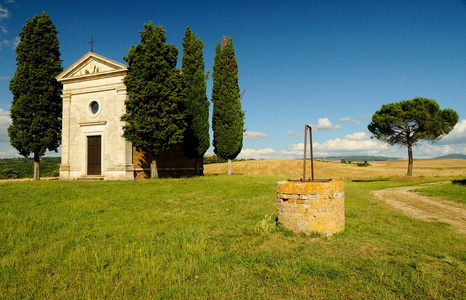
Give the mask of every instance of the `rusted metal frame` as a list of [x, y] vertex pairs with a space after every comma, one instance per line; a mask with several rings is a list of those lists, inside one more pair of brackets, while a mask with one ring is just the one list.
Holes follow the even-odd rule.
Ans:
[[306, 180], [306, 158], [307, 136], [307, 129], [308, 125], [305, 125], [304, 134], [304, 150], [303, 167], [303, 174], [302, 181], [305, 182]]
[[314, 175], [313, 156], [313, 152], [312, 131], [312, 127], [308, 125], [305, 125], [304, 136], [304, 150], [303, 169], [303, 177], [302, 181], [305, 182], [306, 180], [306, 164], [307, 156], [306, 158], [307, 146], [307, 134], [309, 131], [310, 143], [310, 149], [311, 165], [311, 169], [312, 181], [314, 181]]

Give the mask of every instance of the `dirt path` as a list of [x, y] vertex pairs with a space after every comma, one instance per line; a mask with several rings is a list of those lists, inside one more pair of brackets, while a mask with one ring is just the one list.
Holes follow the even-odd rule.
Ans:
[[446, 182], [439, 182], [415, 186], [403, 187], [372, 191], [373, 194], [394, 207], [408, 214], [413, 217], [429, 221], [436, 221], [448, 223], [454, 231], [461, 233], [466, 234], [466, 206], [462, 204], [450, 201], [442, 200], [438, 198], [422, 196], [411, 191], [417, 189], [430, 185], [451, 183], [448, 181]]

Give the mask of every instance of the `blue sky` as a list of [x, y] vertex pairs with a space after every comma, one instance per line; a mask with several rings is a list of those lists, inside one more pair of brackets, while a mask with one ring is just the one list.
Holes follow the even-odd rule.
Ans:
[[[16, 68], [14, 47], [25, 21], [44, 11], [49, 14], [59, 33], [61, 57], [64, 70], [89, 51], [91, 37], [95, 38], [94, 52], [123, 63], [129, 47], [140, 42], [139, 30], [150, 20], [166, 29], [167, 41], [176, 45], [180, 51], [179, 65], [181, 61], [183, 36], [187, 25], [203, 40], [206, 69], [212, 70], [215, 45], [223, 36], [232, 36], [239, 68], [239, 81], [241, 90], [247, 89], [241, 102], [246, 113], [243, 151], [238, 158], [285, 158], [302, 156], [304, 124], [313, 126], [314, 152], [316, 156], [339, 155], [376, 155], [407, 158], [407, 149], [387, 145], [371, 138], [367, 128], [372, 114], [385, 103], [396, 102], [420, 96], [436, 100], [442, 108], [451, 108], [458, 112], [460, 119], [454, 130], [436, 144], [427, 143], [413, 149], [415, 158], [428, 158], [453, 153], [466, 154], [466, 0], [403, 0], [381, 1], [377, 0], [265, 1], [139, 1], [62, 1], [0, 0], [0, 157], [17, 157], [17, 152], [10, 146], [6, 128], [11, 122], [9, 115], [12, 98], [8, 86]], [[212, 78], [208, 82], [208, 97], [210, 98]]]

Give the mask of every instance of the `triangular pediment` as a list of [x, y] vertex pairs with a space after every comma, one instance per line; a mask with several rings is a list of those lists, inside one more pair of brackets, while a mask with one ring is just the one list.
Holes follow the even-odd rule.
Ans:
[[109, 74], [116, 72], [117, 73], [127, 70], [127, 66], [97, 54], [93, 52], [89, 52], [57, 76], [57, 81], [62, 81], [68, 79], [88, 77], [93, 77], [98, 75]]

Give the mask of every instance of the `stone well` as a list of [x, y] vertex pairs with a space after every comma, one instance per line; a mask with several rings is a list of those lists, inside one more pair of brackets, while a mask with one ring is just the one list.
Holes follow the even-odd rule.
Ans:
[[297, 233], [303, 232], [307, 234], [314, 233], [318, 233], [329, 236], [335, 233], [343, 231], [345, 226], [344, 193], [343, 182], [338, 180], [318, 180], [314, 181], [283, 181], [277, 182], [277, 198], [278, 222], [286, 228]]

